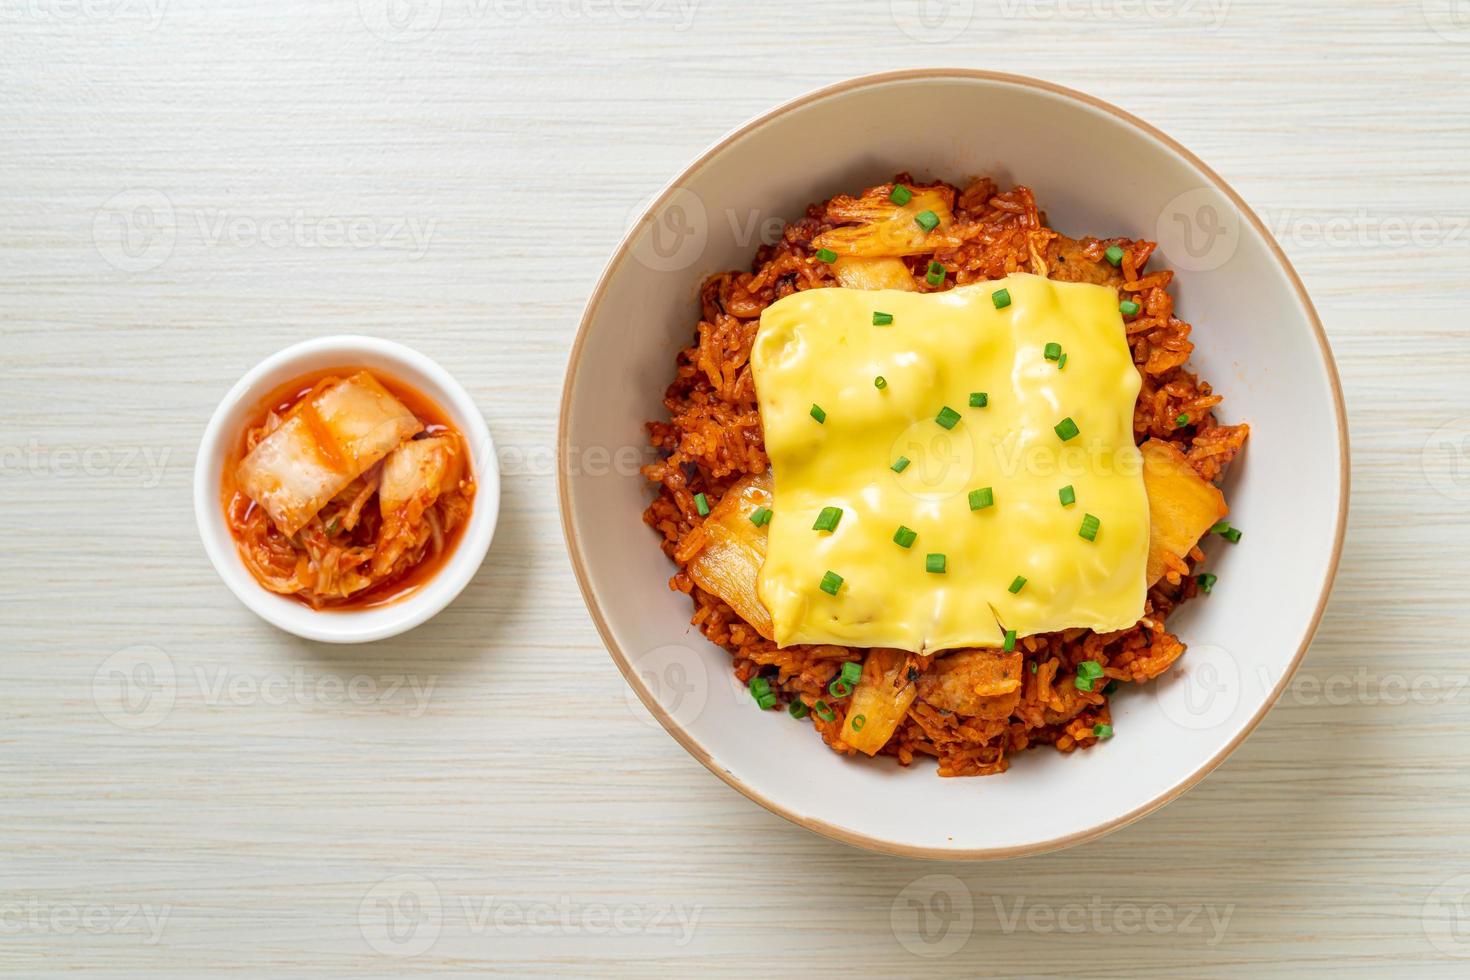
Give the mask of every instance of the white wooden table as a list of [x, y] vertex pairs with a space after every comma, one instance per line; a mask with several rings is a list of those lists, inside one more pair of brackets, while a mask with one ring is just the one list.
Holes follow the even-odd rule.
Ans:
[[[1470, 321], [1470, 8], [1460, 1], [1266, 3], [1242, 0], [936, 0], [926, 22], [912, 0], [743, 4], [710, 0], [336, 0], [302, 6], [228, 0], [0, 0], [0, 946], [0, 973], [170, 977], [469, 973], [703, 976], [766, 973], [1101, 975], [1105, 976], [1470, 974], [1470, 666], [1466, 593], [1470, 569]], [[750, 115], [816, 86], [868, 71], [937, 63], [1034, 73], [1112, 100], [1172, 133], [1222, 172], [1275, 228], [1321, 310], [1344, 377], [1354, 444], [1354, 507], [1338, 589], [1295, 686], [1231, 760], [1183, 799], [1109, 839], [1066, 852], [998, 865], [925, 864], [863, 854], [792, 827], [731, 792], [634, 711], [574, 587], [556, 517], [552, 448], [557, 392], [582, 301], [636, 206], [700, 148]], [[351, 330], [401, 339], [451, 366], [481, 403], [506, 461], [502, 522], [491, 556], [463, 598], [432, 623], [395, 641], [344, 650], [294, 640], [255, 620], [222, 586], [202, 555], [190, 506], [191, 463], [205, 420], [226, 388], [262, 356], [297, 339]]]

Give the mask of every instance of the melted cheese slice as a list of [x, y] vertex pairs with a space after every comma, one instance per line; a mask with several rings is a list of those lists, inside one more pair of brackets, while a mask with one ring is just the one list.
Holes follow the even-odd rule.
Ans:
[[[1102, 632], [1133, 626], [1143, 612], [1150, 515], [1131, 420], [1141, 382], [1128, 348], [1115, 289], [1019, 275], [931, 294], [825, 288], [794, 293], [765, 309], [751, 357], [774, 484], [768, 551], [756, 583], [780, 645], [825, 643], [923, 652], [1002, 644], [1006, 629], [1023, 636], [1081, 626]], [[832, 533], [812, 530], [820, 511], [829, 506], [842, 508], [840, 523]], [[1099, 518], [1101, 528], [1092, 542], [1078, 535], [1086, 513]], [[990, 487], [994, 505], [972, 511], [968, 494]], [[1043, 356], [1048, 342], [1059, 343], [1067, 356], [1063, 369]], [[828, 570], [844, 579], [835, 596], [819, 588]], [[908, 550], [893, 541], [900, 525], [918, 533]], [[1068, 417], [1080, 432], [1065, 442], [1054, 428]], [[930, 553], [946, 557], [943, 575], [925, 571]], [[946, 406], [961, 416], [951, 429], [935, 421]], [[1011, 305], [996, 310], [991, 294], [1008, 289]], [[1062, 506], [1058, 490], [1071, 485], [1076, 503]], [[872, 324], [875, 310], [893, 315], [889, 327]], [[970, 407], [971, 393], [985, 392], [987, 407]], [[911, 461], [899, 474], [889, 468], [902, 456]], [[823, 424], [811, 417], [814, 403], [827, 413]], [[1017, 594], [1008, 590], [1018, 575], [1027, 581]]]

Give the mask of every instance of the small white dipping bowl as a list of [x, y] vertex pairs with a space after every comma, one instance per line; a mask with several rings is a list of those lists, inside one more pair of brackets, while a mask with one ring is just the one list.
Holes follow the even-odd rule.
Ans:
[[[464, 589], [481, 564], [492, 540], [499, 509], [499, 477], [493, 443], [483, 416], [465, 389], [439, 363], [401, 344], [376, 338], [346, 335], [316, 339], [293, 345], [265, 359], [233, 386], [213, 414], [202, 439], [194, 473], [194, 509], [204, 547], [217, 572], [241, 602], [267, 622], [303, 638], [332, 643], [361, 643], [392, 637], [420, 625], [442, 610]], [[441, 409], [464, 436], [470, 448], [471, 467], [477, 486], [469, 525], [462, 532], [452, 553], [433, 576], [404, 599], [373, 608], [318, 611], [261, 587], [239, 557], [234, 539], [225, 521], [220, 492], [224, 463], [241, 430], [251, 422], [263, 398], [293, 379], [319, 371], [352, 367], [378, 371], [417, 390]]]
[[[858, 78], [802, 97], [743, 126], [696, 159], [657, 196], [613, 255], [587, 307], [569, 362], [559, 432], [561, 510], [572, 563], [592, 615], [615, 661], [649, 712], [714, 774], [758, 803], [806, 828], [855, 845], [920, 858], [990, 858], [1029, 854], [1079, 843], [1116, 829], [1179, 796], [1221, 762], [1259, 722], [1291, 677], [1322, 615], [1341, 549], [1348, 501], [1347, 435], [1340, 387], [1322, 327], [1288, 260], [1241, 198], [1198, 158], [1155, 128], [1100, 100], [1031, 78], [940, 68]], [[1250, 423], [1253, 433], [1223, 487], [1242, 543], [1206, 536], [1207, 569], [1220, 577], [1212, 594], [1184, 604], [1167, 624], [1190, 648], [1164, 676], [1123, 690], [1112, 702], [1114, 737], [1088, 750], [1063, 755], [1046, 746], [1018, 754], [1002, 776], [941, 779], [928, 759], [902, 769], [890, 758], [848, 758], [831, 753], [807, 722], [759, 710], [732, 677], [730, 657], [690, 627], [691, 601], [667, 586], [674, 569], [640, 515], [653, 493], [636, 470], [579, 465], [587, 453], [647, 445], [646, 420], [667, 418], [662, 398], [675, 373], [675, 354], [695, 336], [701, 281], [712, 272], [749, 268], [758, 247], [813, 202], [889, 180], [899, 170], [961, 184], [980, 174], [1031, 187], [1054, 228], [1072, 235], [1125, 236], [1159, 243], [1153, 267], [1173, 269], [1178, 315], [1194, 325], [1192, 367], [1222, 395], [1221, 421]]]

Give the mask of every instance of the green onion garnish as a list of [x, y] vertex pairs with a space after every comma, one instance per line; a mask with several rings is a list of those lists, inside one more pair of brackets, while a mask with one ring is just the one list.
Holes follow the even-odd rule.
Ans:
[[777, 696], [771, 692], [757, 699], [758, 707], [762, 710], [768, 710], [776, 705], [777, 701]]
[[894, 473], [902, 473], [910, 464], [909, 457], [901, 456], [889, 467]]
[[1100, 739], [1106, 739], [1111, 737], [1113, 733], [1113, 729], [1109, 724], [1099, 723], [1093, 727], [1093, 734]]
[[872, 323], [876, 326], [884, 326], [891, 325], [894, 319], [893, 315], [889, 313], [875, 311], [872, 315]]
[[1027, 583], [1027, 579], [1023, 576], [1017, 575], [1008, 588], [1008, 591], [1012, 594], [1018, 594], [1024, 587]]
[[1089, 541], [1095, 541], [1100, 527], [1100, 519], [1093, 515], [1086, 513], [1079, 529], [1079, 536]]
[[1054, 342], [1048, 342], [1044, 348], [1044, 359], [1051, 361], [1058, 361], [1062, 353], [1061, 344]]
[[812, 709], [821, 720], [828, 722], [835, 720], [835, 712], [824, 700], [818, 699], [812, 704]]
[[889, 195], [889, 199], [895, 204], [901, 206], [907, 205], [912, 198], [912, 192], [905, 186], [901, 184], [895, 184]]
[[1241, 530], [1232, 526], [1222, 533], [1223, 537], [1232, 544], [1240, 542], [1243, 533]]
[[1136, 316], [1141, 310], [1141, 306], [1137, 302], [1130, 300], [1124, 300], [1119, 305], [1119, 309], [1122, 314], [1126, 316]]
[[835, 679], [829, 684], [828, 689], [829, 694], [836, 699], [840, 699], [849, 696], [852, 692], [852, 686], [839, 677]]
[[702, 516], [707, 516], [710, 512], [710, 507], [705, 494], [701, 492], [694, 495], [694, 500], [698, 514]]
[[944, 406], [935, 418], [936, 423], [946, 429], [953, 429], [961, 418], [960, 414], [948, 406]]
[[864, 714], [856, 714], [850, 721], [850, 725], [854, 731], [861, 731], [866, 723], [866, 718]]
[[942, 574], [946, 573], [946, 556], [941, 553], [932, 553], [926, 555], [926, 572], [936, 574]]
[[1038, 664], [1033, 660], [1030, 664], [1030, 673], [1035, 674], [1038, 672]]
[[1076, 497], [1073, 485], [1066, 485], [1058, 491], [1059, 499], [1062, 506], [1069, 506], [1075, 503]]
[[1071, 417], [1066, 417], [1053, 428], [1060, 439], [1065, 442], [1075, 437], [1079, 434], [1079, 430], [1076, 424]]
[[947, 274], [944, 266], [937, 261], [931, 260], [927, 268], [926, 277], [926, 282], [932, 287], [938, 287], [943, 285]]
[[813, 402], [809, 414], [820, 424], [824, 424], [827, 416], [826, 412], [818, 405]]
[[821, 262], [830, 264], [836, 261], [839, 256], [833, 251], [826, 248], [821, 248], [816, 253], [816, 258]]
[[1087, 660], [1078, 664], [1078, 672], [1083, 675], [1093, 678], [1097, 678], [1103, 676], [1103, 669], [1098, 661]]
[[886, 389], [887, 385], [886, 379], [881, 375], [875, 377], [874, 382], [875, 388], [881, 390]]
[[970, 491], [968, 498], [970, 510], [975, 511], [991, 507], [994, 503], [993, 487], [986, 487]]
[[802, 719], [810, 714], [811, 710], [799, 697], [788, 704], [788, 712], [793, 718]]
[[1005, 652], [1014, 652], [1017, 642], [1017, 630], [1006, 630], [1004, 638], [1004, 646], [1003, 648]]
[[750, 522], [757, 527], [764, 526], [770, 522], [772, 515], [772, 511], [769, 507], [763, 506], [759, 506], [749, 517]]
[[748, 690], [752, 697], [758, 700], [762, 697], [769, 695], [771, 692], [768, 680], [758, 675], [752, 677], [748, 683]]
[[1011, 305], [1011, 298], [1008, 289], [1003, 288], [992, 293], [991, 298], [994, 306], [997, 310], [1005, 308]]
[[1064, 369], [1066, 365], [1068, 355], [1064, 351], [1061, 355], [1057, 363], [1058, 370]]
[[1203, 573], [1195, 577], [1200, 591], [1206, 594], [1211, 593], [1213, 586], [1218, 580], [1217, 576], [1212, 573]]
[[938, 216], [931, 210], [926, 210], [916, 215], [915, 220], [918, 225], [926, 232], [931, 232], [938, 227], [940, 220]]
[[1188, 425], [1190, 422], [1190, 415], [1187, 413], [1181, 413], [1174, 420], [1176, 427], [1182, 427]]
[[1107, 248], [1104, 254], [1106, 261], [1115, 267], [1119, 267], [1124, 256], [1124, 251], [1120, 246], [1112, 245]]
[[840, 507], [827, 506], [822, 509], [812, 527], [813, 530], [831, 532], [837, 527], [843, 513]]
[[1079, 673], [1074, 678], [1074, 686], [1077, 690], [1091, 692], [1093, 687], [1094, 678], [1083, 675]]
[[969, 403], [970, 407], [981, 408], [988, 406], [988, 393], [984, 392], [972, 392], [969, 397]]
[[1209, 533], [1222, 534], [1231, 527], [1229, 521], [1220, 521], [1210, 527]]
[[862, 670], [862, 663], [854, 661], [850, 661], [843, 664], [840, 672], [840, 676], [842, 680], [851, 685], [856, 685], [861, 678]]
[[905, 526], [900, 526], [895, 533], [893, 537], [893, 541], [905, 549], [910, 548], [916, 539], [917, 532]]
[[836, 596], [839, 589], [843, 583], [843, 577], [832, 571], [828, 570], [824, 575], [820, 583], [820, 589], [829, 595]]

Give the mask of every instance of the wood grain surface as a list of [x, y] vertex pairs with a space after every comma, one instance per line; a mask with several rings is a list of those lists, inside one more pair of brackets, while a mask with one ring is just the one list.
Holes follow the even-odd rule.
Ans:
[[[334, 0], [305, 4], [204, 0], [0, 0], [0, 973], [140, 977], [462, 974], [685, 976], [797, 975], [1270, 976], [1463, 976], [1470, 972], [1470, 662], [1466, 655], [1470, 480], [1470, 102], [1470, 7], [1459, 1], [1273, 3], [1241, 0], [813, 0], [801, 4], [667, 0]], [[953, 64], [1034, 74], [1111, 100], [1173, 134], [1222, 173], [1272, 226], [1318, 304], [1342, 370], [1352, 431], [1354, 500], [1339, 585], [1297, 681], [1241, 750], [1186, 797], [1116, 835], [1075, 850], [996, 865], [918, 863], [858, 852], [788, 825], [728, 790], [636, 711], [586, 615], [561, 546], [552, 460], [557, 394], [581, 304], [635, 208], [702, 147], [747, 117], [816, 86], [879, 69]], [[452, 367], [486, 412], [505, 465], [502, 521], [490, 558], [463, 597], [429, 625], [393, 641], [342, 650], [291, 639], [258, 621], [227, 592], [205, 560], [191, 515], [191, 464], [206, 418], [229, 385], [263, 356], [298, 339], [348, 330], [400, 339]]]

